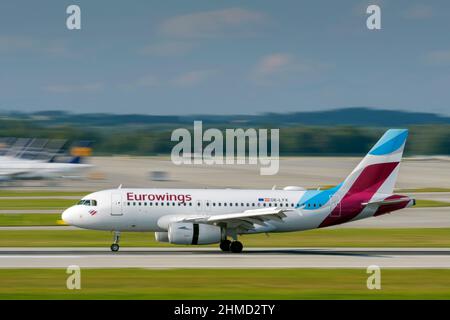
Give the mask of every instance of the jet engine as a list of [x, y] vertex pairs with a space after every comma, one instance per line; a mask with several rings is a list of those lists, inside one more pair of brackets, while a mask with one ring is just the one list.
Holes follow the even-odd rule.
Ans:
[[170, 243], [175, 244], [187, 244], [191, 245], [208, 244], [219, 243], [221, 240], [221, 228], [213, 225], [191, 223], [177, 222], [169, 225], [168, 232], [168, 239]]

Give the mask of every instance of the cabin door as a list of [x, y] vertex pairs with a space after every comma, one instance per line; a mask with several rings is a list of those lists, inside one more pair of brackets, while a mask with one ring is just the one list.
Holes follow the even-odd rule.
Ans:
[[111, 215], [114, 216], [119, 216], [123, 215], [122, 202], [122, 194], [120, 193], [112, 193], [111, 196]]

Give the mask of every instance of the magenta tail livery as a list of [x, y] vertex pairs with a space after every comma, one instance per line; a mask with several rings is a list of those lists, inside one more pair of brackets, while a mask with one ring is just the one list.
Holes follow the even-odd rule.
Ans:
[[76, 205], [66, 210], [61, 217], [68, 224], [87, 229], [114, 231], [114, 242], [110, 249], [116, 252], [119, 248], [119, 236], [121, 231], [154, 232], [157, 240], [174, 244], [193, 245], [220, 243], [220, 248], [224, 251], [241, 252], [243, 247], [237, 239], [240, 234], [299, 231], [325, 227], [380, 215], [415, 205], [415, 200], [405, 196], [393, 194], [401, 160], [408, 133], [407, 129], [392, 129], [387, 131], [346, 179], [336, 187], [326, 190], [308, 190], [298, 187], [287, 187], [282, 190], [183, 189], [128, 189], [122, 188], [92, 193], [85, 197]]

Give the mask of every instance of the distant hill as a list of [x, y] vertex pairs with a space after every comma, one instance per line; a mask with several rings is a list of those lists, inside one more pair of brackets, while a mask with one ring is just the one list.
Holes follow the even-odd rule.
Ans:
[[149, 115], [133, 114], [122, 115], [98, 113], [77, 114], [59, 111], [45, 111], [32, 113], [6, 112], [1, 113], [2, 118], [9, 118], [21, 120], [31, 120], [37, 124], [48, 125], [61, 125], [65, 124], [89, 126], [106, 126], [110, 127], [121, 126], [150, 125], [171, 125], [191, 123], [195, 120], [202, 120], [207, 124], [228, 124], [233, 123], [245, 126], [256, 126], [266, 124], [275, 124], [281, 126], [294, 126], [302, 124], [312, 126], [346, 125], [355, 126], [380, 126], [384, 127], [391, 126], [402, 126], [428, 124], [450, 124], [450, 117], [442, 116], [430, 113], [382, 110], [359, 107], [357, 108], [349, 108], [310, 112], [278, 113], [267, 113], [256, 115], [209, 115], [205, 114], [182, 116]]

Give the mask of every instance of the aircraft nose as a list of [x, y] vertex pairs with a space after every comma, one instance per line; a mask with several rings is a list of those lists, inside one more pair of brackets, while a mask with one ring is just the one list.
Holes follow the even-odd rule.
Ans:
[[72, 207], [70, 207], [63, 212], [61, 217], [63, 221], [67, 224], [72, 225], [74, 221], [74, 208]]

